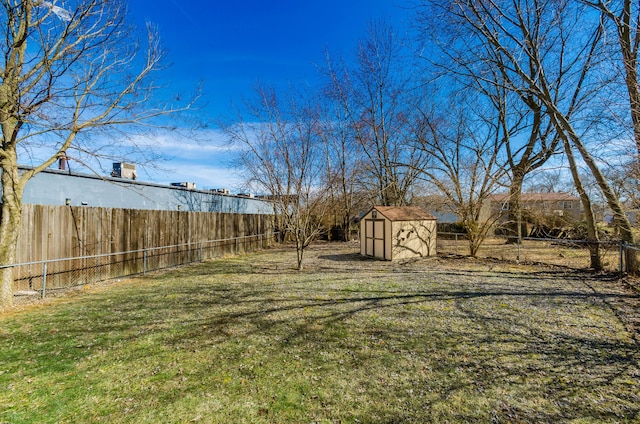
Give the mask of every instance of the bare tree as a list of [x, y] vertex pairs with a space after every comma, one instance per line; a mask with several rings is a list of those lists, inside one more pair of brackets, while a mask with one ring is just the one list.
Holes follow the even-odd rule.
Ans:
[[[605, 86], [600, 78], [595, 76], [598, 66], [602, 61], [602, 24], [598, 17], [588, 13], [580, 3], [565, 1], [524, 1], [520, 2], [483, 0], [479, 1], [452, 0], [430, 3], [441, 8], [449, 20], [467, 33], [467, 40], [473, 40], [478, 62], [487, 62], [501, 71], [506, 88], [522, 96], [533, 96], [549, 119], [558, 135], [562, 139], [566, 155], [574, 154], [569, 150], [575, 150], [593, 175], [615, 216], [623, 221], [621, 233], [625, 241], [634, 242], [631, 227], [619, 201], [586, 144], [588, 129], [587, 121], [582, 119], [589, 111], [589, 102]], [[597, 236], [590, 199], [582, 187], [578, 172], [572, 172], [587, 218], [592, 248], [597, 249]], [[591, 265], [598, 267], [598, 260]], [[575, 162], [569, 166], [577, 166]], [[596, 258], [592, 251], [592, 259]]]
[[546, 168], [539, 168], [536, 172], [531, 174], [527, 184], [524, 190], [530, 193], [552, 193], [562, 191], [568, 191], [572, 190], [573, 186], [572, 184], [566, 187], [566, 182], [562, 177], [562, 170], [555, 168], [550, 167]]
[[640, 45], [640, 7], [637, 2], [630, 0], [583, 0], [583, 2], [601, 13], [604, 20], [612, 24], [618, 42], [619, 56], [614, 56], [613, 63], [618, 63], [623, 68], [624, 82], [629, 100], [629, 110], [632, 122], [632, 131], [636, 149], [636, 160], [640, 161], [640, 82], [638, 74], [638, 56]]
[[377, 198], [375, 202], [382, 205], [393, 206], [406, 205], [409, 200], [409, 194], [426, 159], [422, 152], [415, 149], [415, 144], [410, 142], [412, 122], [415, 118], [415, 113], [410, 106], [414, 102], [410, 100], [412, 81], [403, 68], [402, 43], [392, 29], [384, 24], [371, 24], [367, 37], [358, 46], [356, 55], [357, 65], [351, 69], [343, 64], [338, 66], [328, 58], [326, 74], [329, 80], [330, 94], [342, 107], [352, 129], [356, 143], [360, 144], [365, 159], [362, 163], [364, 172], [360, 176], [376, 189]]
[[[618, 192], [631, 208], [638, 208], [640, 193], [638, 189], [638, 178], [640, 167], [640, 78], [638, 72], [638, 57], [640, 46], [640, 5], [636, 2], [629, 0], [582, 0], [588, 5], [600, 13], [605, 24], [605, 31], [609, 30], [613, 34], [612, 39], [617, 41], [617, 54], [610, 55], [612, 68], [619, 70], [621, 75], [620, 82], [626, 92], [628, 103], [622, 106], [622, 116], [627, 116], [631, 118], [630, 125], [627, 119], [622, 119], [625, 134], [635, 141], [635, 148], [632, 154], [630, 148], [621, 156], [628, 159], [618, 163], [618, 167], [608, 171], [608, 176], [612, 178], [612, 182]], [[614, 218], [614, 223], [619, 227], [619, 218]]]
[[640, 164], [634, 160], [627, 160], [619, 167], [613, 168], [609, 170], [608, 179], [611, 180], [617, 195], [625, 201], [631, 209], [640, 209]]
[[348, 120], [345, 116], [344, 109], [334, 102], [325, 99], [320, 126], [319, 136], [324, 146], [326, 173], [323, 182], [329, 191], [329, 201], [334, 219], [333, 228], [341, 230], [340, 238], [344, 241], [349, 241], [354, 215], [359, 207], [366, 210], [366, 205], [361, 205], [364, 200], [364, 195], [360, 177], [362, 166], [363, 153], [359, 144], [353, 142], [353, 132]]
[[[155, 30], [149, 25], [146, 46], [140, 50], [132, 29], [125, 22], [126, 12], [125, 3], [117, 0], [79, 0], [66, 2], [61, 6], [42, 0], [6, 0], [0, 6], [0, 33], [3, 40], [0, 62], [0, 122], [2, 134], [0, 157], [2, 196], [2, 212], [0, 224], [0, 264], [12, 264], [15, 259], [17, 238], [20, 225], [23, 189], [30, 179], [62, 157], [72, 156], [101, 155], [119, 142], [114, 139], [101, 143], [88, 135], [107, 128], [120, 127], [129, 128], [179, 109], [175, 107], [153, 108], [150, 104], [155, 86], [149, 77], [159, 66], [162, 54]], [[0, 269], [0, 305], [6, 307], [13, 304], [13, 276], [11, 266]], [[33, 168], [22, 173], [18, 171], [18, 164], [24, 153], [31, 154], [30, 159], [36, 163]]]
[[504, 175], [504, 169], [498, 160], [504, 141], [499, 118], [495, 118], [496, 109], [489, 107], [484, 109], [470, 99], [460, 101], [460, 97], [453, 97], [449, 103], [438, 103], [438, 107], [428, 110], [422, 109], [422, 118], [417, 124], [419, 147], [430, 159], [429, 163], [421, 169], [421, 177], [434, 186], [445, 195], [466, 231], [469, 242], [470, 254], [474, 257], [498, 218], [492, 215], [488, 209], [488, 197], [498, 186]]
[[500, 70], [496, 68], [485, 69], [483, 78], [473, 74], [466, 75], [474, 81], [473, 85], [495, 111], [496, 125], [502, 137], [497, 141], [502, 144], [504, 151], [504, 157], [500, 161], [509, 180], [509, 206], [506, 227], [511, 238], [506, 239], [508, 243], [514, 242], [521, 239], [527, 233], [522, 231], [525, 224], [523, 219], [522, 192], [525, 179], [528, 174], [544, 165], [557, 151], [559, 139], [554, 131], [553, 125], [544, 113], [539, 101], [529, 94], [518, 93], [515, 95], [508, 90]]
[[321, 185], [325, 165], [322, 144], [318, 138], [320, 127], [320, 114], [313, 102], [292, 91], [280, 98], [274, 90], [261, 85], [256, 88], [256, 98], [246, 103], [246, 111], [244, 115], [240, 114], [235, 122], [224, 124], [224, 130], [231, 142], [241, 146], [243, 152], [238, 163], [245, 173], [248, 185], [259, 191], [272, 201], [277, 221], [276, 227], [294, 240], [296, 246], [298, 271], [303, 269], [304, 252], [308, 245], [324, 231], [322, 220], [328, 212], [328, 204], [326, 200], [327, 189]]
[[[545, 114], [539, 100], [527, 92], [511, 92], [502, 74], [501, 64], [479, 59], [476, 45], [471, 48], [473, 41], [466, 39], [468, 34], [461, 28], [451, 31], [451, 22], [438, 13], [418, 13], [417, 22], [423, 27], [432, 30], [421, 33], [421, 39], [437, 50], [435, 55], [432, 49], [426, 58], [444, 81], [454, 80], [466, 90], [475, 91], [486, 100], [487, 104], [496, 110], [497, 125], [501, 128], [504, 153], [503, 161], [509, 177], [509, 220], [505, 223], [510, 235], [521, 238], [523, 234], [523, 223], [521, 195], [524, 181], [528, 174], [544, 165], [556, 151], [559, 139], [554, 136], [553, 126]], [[528, 72], [532, 74], [536, 72], [536, 67], [529, 67]], [[515, 242], [515, 238], [509, 238], [508, 242]], [[485, 46], [479, 46], [481, 52]]]
[[[504, 164], [510, 178], [509, 189], [509, 220], [506, 224], [511, 234], [521, 238], [523, 234], [523, 215], [521, 197], [524, 181], [528, 174], [544, 165], [556, 151], [559, 139], [553, 134], [553, 126], [545, 114], [539, 100], [526, 91], [511, 93], [503, 75], [502, 62], [482, 60], [482, 53], [478, 54], [478, 49], [482, 52], [486, 49], [485, 45], [478, 46], [473, 44], [473, 38], [467, 39], [468, 33], [458, 26], [458, 31], [447, 30], [452, 21], [442, 19], [442, 14], [420, 13], [417, 21], [424, 26], [438, 29], [429, 34], [427, 39], [440, 48], [438, 59], [432, 61], [449, 78], [454, 77], [468, 88], [479, 92], [498, 110], [499, 124], [503, 130]], [[537, 72], [536, 67], [530, 67], [526, 70], [531, 74]]]

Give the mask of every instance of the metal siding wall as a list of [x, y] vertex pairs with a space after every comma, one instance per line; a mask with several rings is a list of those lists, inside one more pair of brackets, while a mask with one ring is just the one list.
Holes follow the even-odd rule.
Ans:
[[109, 178], [102, 179], [98, 176], [65, 174], [55, 171], [44, 171], [34, 176], [26, 185], [23, 197], [23, 204], [56, 205], [65, 205], [65, 199], [69, 198], [72, 206], [82, 206], [82, 202], [91, 207], [119, 208], [153, 210], [178, 210], [178, 206], [184, 211], [216, 212], [258, 214], [273, 214], [272, 203], [258, 199], [218, 194], [195, 190], [188, 190], [161, 185]]

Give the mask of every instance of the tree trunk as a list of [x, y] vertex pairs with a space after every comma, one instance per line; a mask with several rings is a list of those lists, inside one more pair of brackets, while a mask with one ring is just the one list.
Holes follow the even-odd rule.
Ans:
[[522, 188], [525, 174], [514, 169], [512, 182], [510, 186], [509, 205], [509, 220], [507, 224], [508, 236], [507, 243], [516, 243], [517, 241], [522, 239], [523, 233], [522, 228], [523, 224], [522, 219], [522, 203], [521, 199]]
[[[10, 265], [15, 264], [17, 244], [21, 219], [21, 205], [22, 191], [17, 166], [9, 164], [4, 161], [2, 165], [1, 183], [3, 188], [2, 195], [2, 213], [0, 217], [0, 264], [5, 265]], [[6, 309], [14, 305], [13, 282], [13, 267], [8, 267], [0, 269], [0, 309]]]
[[638, 157], [635, 161], [640, 161], [640, 90], [638, 84], [637, 66], [638, 52], [637, 44], [638, 40], [638, 28], [632, 26], [638, 22], [635, 22], [632, 16], [632, 9], [635, 7], [632, 1], [627, 0], [623, 2], [622, 14], [618, 17], [614, 17], [610, 14], [616, 24], [618, 32], [618, 39], [625, 71], [625, 82], [629, 96], [630, 106], [630, 110], [633, 126], [633, 131]]
[[468, 234], [469, 239], [469, 243], [470, 255], [471, 256], [475, 258], [479, 249], [481, 244], [478, 240], [474, 235]]
[[343, 216], [343, 220], [342, 227], [343, 225], [342, 240], [343, 242], [347, 242], [350, 241], [351, 227], [350, 223], [351, 221], [350, 217], [347, 213]]
[[[559, 130], [564, 132], [578, 150], [584, 161], [590, 170], [607, 202], [608, 207], [612, 210], [614, 218], [620, 223], [620, 234], [622, 241], [626, 242], [630, 244], [634, 244], [634, 237], [631, 224], [623, 209], [621, 204], [617, 196], [602, 173], [599, 167], [582, 142], [579, 137], [565, 117], [558, 112], [554, 110], [553, 118], [559, 126]], [[627, 248], [627, 268], [630, 273], [637, 274], [637, 263], [635, 251]]]
[[597, 271], [601, 271], [602, 267], [599, 251], [599, 240], [593, 210], [590, 199], [584, 189], [570, 144], [567, 138], [563, 134], [562, 138], [570, 169], [574, 182], [574, 184], [581, 200], [584, 211], [585, 218], [587, 226], [587, 239], [590, 256], [590, 267]]
[[303, 270], [303, 261], [304, 247], [304, 243], [298, 240], [296, 242], [297, 263], [297, 268], [298, 272]]
[[476, 257], [478, 251], [482, 243], [482, 238], [480, 233], [479, 235], [479, 226], [477, 222], [467, 221], [463, 223], [467, 233], [469, 245], [470, 256]]

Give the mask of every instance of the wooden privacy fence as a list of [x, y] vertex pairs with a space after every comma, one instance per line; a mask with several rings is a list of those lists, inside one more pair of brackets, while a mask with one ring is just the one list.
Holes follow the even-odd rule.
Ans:
[[275, 241], [272, 215], [169, 211], [98, 208], [91, 207], [24, 205], [14, 276], [16, 291], [52, 289], [87, 284], [97, 281], [145, 272], [219, 256], [247, 252], [272, 245]]

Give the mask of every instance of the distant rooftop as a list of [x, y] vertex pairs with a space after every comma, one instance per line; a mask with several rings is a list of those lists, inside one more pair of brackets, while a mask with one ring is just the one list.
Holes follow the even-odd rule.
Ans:
[[[139, 181], [125, 178], [78, 173], [57, 169], [46, 169], [33, 177], [26, 185], [23, 196], [24, 204], [82, 206], [130, 209], [165, 210], [259, 214], [273, 214], [272, 205], [269, 201], [229, 194], [229, 190], [197, 190], [187, 183], [174, 186]], [[20, 173], [34, 168], [26, 166], [19, 166]]]
[[[565, 192], [532, 193], [525, 192], [521, 194], [521, 200], [524, 202], [547, 201], [575, 201], [580, 199], [575, 196]], [[510, 196], [507, 192], [502, 194], [495, 194], [488, 197], [492, 200], [502, 202], [509, 200]]]

